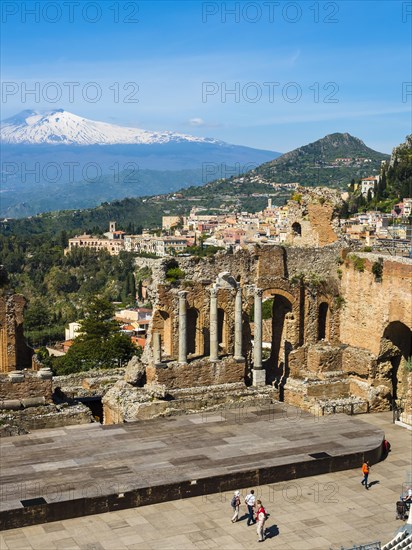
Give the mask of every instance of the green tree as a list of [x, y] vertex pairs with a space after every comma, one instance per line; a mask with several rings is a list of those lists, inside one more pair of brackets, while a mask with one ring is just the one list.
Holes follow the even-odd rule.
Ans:
[[117, 322], [113, 320], [114, 310], [114, 305], [104, 298], [96, 296], [90, 301], [85, 310], [85, 318], [80, 323], [80, 329], [81, 333], [79, 341], [86, 341], [100, 339], [106, 339], [120, 328]]
[[68, 247], [68, 235], [66, 231], [64, 230], [63, 229], [60, 233], [59, 239], [59, 243], [62, 248], [64, 249]]
[[50, 325], [52, 321], [50, 311], [44, 300], [38, 299], [33, 300], [35, 301], [30, 302], [26, 310], [24, 318], [24, 323], [25, 329], [29, 330], [38, 329], [42, 329]]
[[55, 359], [55, 369], [58, 374], [67, 374], [75, 372], [85, 371], [95, 368], [109, 368], [122, 366], [128, 362], [133, 355], [137, 355], [141, 352], [134, 346], [129, 337], [121, 332], [119, 324], [113, 320], [114, 308], [109, 301], [101, 297], [94, 297], [87, 306], [84, 319], [80, 323], [80, 329], [81, 333], [75, 340], [73, 344], [65, 356]]

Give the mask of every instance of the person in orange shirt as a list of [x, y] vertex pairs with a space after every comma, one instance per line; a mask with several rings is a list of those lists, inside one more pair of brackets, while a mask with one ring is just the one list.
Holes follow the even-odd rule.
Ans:
[[367, 490], [369, 489], [368, 482], [368, 477], [370, 470], [370, 465], [369, 461], [366, 461], [362, 466], [363, 480], [361, 481], [362, 485], [364, 485]]

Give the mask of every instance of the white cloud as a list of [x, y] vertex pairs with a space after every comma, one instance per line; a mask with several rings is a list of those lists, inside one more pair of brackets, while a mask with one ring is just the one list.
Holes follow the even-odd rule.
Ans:
[[197, 127], [201, 127], [206, 125], [204, 120], [201, 118], [192, 118], [189, 120], [189, 124], [192, 126]]

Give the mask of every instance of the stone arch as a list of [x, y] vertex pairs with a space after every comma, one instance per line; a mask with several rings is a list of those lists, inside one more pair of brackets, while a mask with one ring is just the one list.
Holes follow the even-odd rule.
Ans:
[[328, 341], [330, 338], [330, 310], [328, 302], [322, 301], [319, 305], [318, 309], [317, 324], [318, 324], [317, 329], [317, 340], [324, 340]]
[[160, 334], [162, 351], [164, 356], [171, 357], [173, 353], [173, 344], [172, 325], [171, 318], [170, 314], [166, 311], [162, 310], [158, 310], [153, 314], [152, 327], [152, 333], [158, 331]]
[[263, 300], [267, 300], [268, 298], [272, 298], [276, 295], [282, 296], [288, 301], [289, 301], [292, 306], [296, 306], [296, 298], [287, 290], [280, 288], [268, 288], [263, 291], [263, 292], [262, 296]]
[[293, 297], [289, 292], [282, 290], [278, 290], [270, 292], [270, 297], [273, 301], [271, 310], [270, 335], [270, 354], [268, 358], [265, 362], [266, 374], [266, 382], [269, 384], [284, 377], [286, 379], [288, 375], [288, 358], [289, 354], [292, 349], [292, 344], [289, 340], [287, 333], [287, 318], [288, 314], [293, 322]]
[[292, 231], [294, 236], [301, 236], [302, 234], [302, 228], [300, 223], [298, 222], [294, 222], [292, 225]]
[[202, 334], [200, 324], [200, 317], [198, 309], [192, 307], [187, 309], [187, 351], [188, 355], [200, 355], [203, 353], [202, 346]]
[[406, 325], [399, 321], [393, 321], [385, 328], [381, 344], [381, 355], [380, 360], [389, 361], [391, 365], [389, 373], [391, 382], [391, 393], [392, 399], [398, 399], [400, 396], [400, 384], [402, 384], [402, 373], [400, 373], [400, 367], [412, 354], [412, 330]]

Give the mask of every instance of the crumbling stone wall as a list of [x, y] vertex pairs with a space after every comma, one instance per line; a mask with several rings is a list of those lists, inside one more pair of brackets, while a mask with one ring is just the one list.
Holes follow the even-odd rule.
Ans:
[[338, 191], [326, 188], [321, 188], [309, 189], [301, 187], [297, 189], [293, 196], [294, 200], [288, 201], [288, 229], [289, 231], [286, 243], [299, 247], [321, 247], [329, 245], [338, 241], [340, 235], [339, 222], [339, 209], [342, 203], [341, 195]]
[[47, 379], [40, 378], [35, 372], [25, 371], [21, 375], [22, 380], [14, 381], [7, 375], [0, 374], [0, 401], [7, 400], [19, 400], [38, 397], [44, 397], [46, 402], [51, 402], [53, 391], [51, 377]]
[[26, 302], [22, 295], [15, 294], [13, 295], [0, 295], [0, 372], [9, 372], [18, 369], [31, 368], [31, 359], [33, 352], [25, 343], [23, 335], [23, 312]]
[[341, 332], [340, 336], [343, 343], [365, 349], [376, 355], [380, 353], [381, 341], [386, 327], [393, 321], [398, 321], [409, 327], [412, 327], [412, 264], [411, 260], [400, 258], [393, 259], [389, 258], [382, 259], [382, 276], [380, 280], [372, 273], [372, 266], [379, 261], [379, 256], [375, 254], [364, 253], [346, 254], [345, 263], [341, 266], [342, 274], [340, 292], [345, 304], [341, 311]]
[[188, 364], [169, 363], [163, 368], [157, 368], [154, 366], [148, 366], [146, 370], [147, 384], [152, 384], [163, 385], [169, 389], [175, 389], [208, 386], [223, 384], [244, 382], [244, 364], [240, 362], [236, 362], [232, 357], [227, 357], [218, 362], [212, 363], [207, 358], [196, 360]]
[[[340, 241], [328, 246], [300, 249], [294, 247], [260, 246], [234, 254], [219, 253], [209, 259], [179, 258], [179, 266], [185, 273], [184, 280], [174, 284], [165, 284], [164, 273], [159, 282], [152, 329], [161, 332], [162, 341], [169, 340], [167, 359], [176, 361], [178, 349], [178, 292], [182, 289], [187, 290], [187, 308], [197, 310], [196, 351], [189, 359], [188, 365], [175, 372], [162, 373], [161, 380], [151, 372], [150, 345], [144, 358], [148, 366], [148, 379], [173, 387], [202, 384], [214, 384], [213, 376], [214, 369], [207, 363], [209, 336], [210, 288], [220, 272], [227, 271], [241, 284], [243, 292], [243, 355], [246, 360], [243, 366], [245, 380], [250, 383], [250, 372], [252, 357], [251, 339], [254, 328], [251, 318], [254, 302], [254, 287], [262, 288], [262, 300], [279, 301], [283, 314], [274, 306], [272, 319], [264, 321], [264, 342], [272, 341], [272, 348], [264, 358], [267, 385], [279, 381], [284, 389], [284, 399], [308, 408], [318, 401], [338, 398], [349, 401], [362, 411], [387, 409], [394, 394], [392, 379], [394, 375], [393, 358], [401, 353], [395, 344], [384, 338], [385, 327], [395, 320], [407, 327], [411, 327], [411, 262], [407, 260], [379, 259], [366, 254], [363, 262], [354, 264]], [[226, 313], [227, 335], [224, 352], [230, 356], [233, 352], [234, 322], [234, 290], [220, 289], [218, 293], [218, 307]], [[402, 362], [395, 374], [399, 396], [404, 395], [408, 387]], [[194, 369], [190, 370], [195, 357], [205, 357], [207, 377], [202, 373], [198, 381], [193, 375]], [[377, 261], [382, 262], [382, 280], [378, 279], [372, 268]], [[168, 316], [167, 326], [159, 312]], [[165, 330], [171, 334], [166, 339]]]

